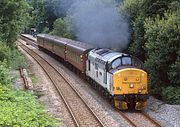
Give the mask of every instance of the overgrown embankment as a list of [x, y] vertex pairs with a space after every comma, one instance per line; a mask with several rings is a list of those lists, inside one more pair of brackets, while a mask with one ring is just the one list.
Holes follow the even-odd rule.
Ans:
[[27, 67], [24, 56], [19, 52], [15, 43], [17, 38], [20, 33], [28, 23], [29, 19], [31, 19], [28, 12], [30, 8], [27, 2], [23, 0], [1, 0], [0, 3], [0, 126], [3, 127], [56, 127], [57, 125], [54, 119], [47, 115], [44, 111], [43, 107], [37, 101], [35, 96], [30, 93], [24, 92], [13, 88], [13, 80], [10, 75], [10, 71], [15, 69]]
[[57, 125], [56, 121], [45, 113], [43, 108], [37, 100], [37, 97], [33, 95], [30, 93], [19, 90], [13, 89], [12, 84], [13, 86], [13, 81], [11, 78], [10, 74], [10, 70], [25, 67], [27, 67], [24, 57], [16, 48], [12, 49], [5, 45], [1, 43], [0, 44], [0, 108], [0, 126], [5, 126], [10, 127], [14, 126], [17, 127], [21, 126], [26, 127], [34, 126], [33, 127], [43, 126], [41, 127], [56, 127]]

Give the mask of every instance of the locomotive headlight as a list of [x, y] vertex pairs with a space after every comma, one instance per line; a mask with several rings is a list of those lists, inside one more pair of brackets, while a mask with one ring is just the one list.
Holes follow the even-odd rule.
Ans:
[[132, 88], [134, 87], [134, 84], [130, 84], [129, 87]]
[[138, 93], [141, 93], [143, 91], [140, 89], [139, 88]]
[[122, 87], [120, 87], [120, 90], [122, 90]]
[[83, 58], [83, 55], [80, 55], [80, 58]]

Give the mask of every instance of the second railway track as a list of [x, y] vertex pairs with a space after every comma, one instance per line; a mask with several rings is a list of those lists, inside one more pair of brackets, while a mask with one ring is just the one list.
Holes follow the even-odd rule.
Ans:
[[120, 115], [124, 117], [124, 119], [126, 119], [129, 123], [131, 126], [136, 127], [162, 127], [157, 121], [152, 118], [147, 114], [143, 112], [124, 112], [118, 111]]
[[23, 44], [19, 41], [20, 43], [20, 47], [24, 50], [32, 57], [33, 57], [44, 70], [52, 82], [55, 86], [58, 91], [67, 107], [74, 121], [75, 126], [82, 127], [86, 127], [90, 126], [95, 127], [102, 127], [104, 126], [102, 122], [101, 121], [91, 109], [81, 96], [76, 89], [74, 89], [72, 85], [68, 82], [64, 76], [62, 75], [49, 63], [31, 49], [28, 48]]

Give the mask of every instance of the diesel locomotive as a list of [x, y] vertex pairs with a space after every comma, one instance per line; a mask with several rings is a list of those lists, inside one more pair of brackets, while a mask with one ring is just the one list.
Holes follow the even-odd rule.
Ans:
[[47, 50], [47, 51], [52, 53], [61, 58], [65, 62], [72, 65], [72, 67], [77, 69], [78, 71], [86, 76], [86, 79], [99, 86], [99, 88], [102, 88], [112, 101], [115, 107], [121, 110], [133, 109], [137, 110], [141, 110], [145, 108], [147, 104], [148, 95], [147, 74], [142, 67], [142, 62], [137, 58], [130, 55], [114, 51], [109, 49], [97, 48], [88, 44], [68, 39], [50, 35], [46, 34], [38, 34], [37, 37], [37, 42], [39, 49]]

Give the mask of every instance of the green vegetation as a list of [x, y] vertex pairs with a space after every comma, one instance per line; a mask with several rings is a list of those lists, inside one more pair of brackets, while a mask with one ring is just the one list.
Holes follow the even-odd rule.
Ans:
[[29, 3], [30, 7], [29, 12], [30, 17], [31, 17], [28, 25], [26, 29], [35, 28], [39, 31], [37, 32], [43, 32], [47, 26], [48, 25], [47, 22], [46, 17], [47, 19], [45, 8], [45, 1], [43, 0], [33, 0]]
[[0, 3], [0, 16], [1, 14], [0, 21], [0, 126], [3, 127], [54, 127], [58, 126], [55, 120], [46, 114], [42, 106], [38, 103], [36, 99], [37, 97], [29, 93], [18, 90], [14, 90], [12, 86], [12, 78], [10, 77], [10, 73], [11, 69], [16, 69], [28, 67], [24, 57], [15, 44], [16, 39], [18, 34], [23, 30], [24, 26], [28, 24], [29, 15], [27, 11], [29, 6], [26, 1], [22, 0], [1, 0]]
[[9, 69], [8, 64], [7, 66], [7, 61], [5, 60], [1, 62], [0, 60], [0, 83], [5, 84], [7, 86], [9, 86], [11, 83], [11, 79], [9, 75], [10, 70]]
[[18, 34], [21, 32], [25, 25], [27, 25], [28, 21], [27, 23], [29, 17], [27, 12], [28, 4], [23, 0], [1, 0], [0, 3], [0, 37], [0, 41], [4, 42], [5, 43], [11, 47], [13, 47], [15, 43], [14, 43], [16, 39]]
[[46, 114], [45, 113], [40, 105], [36, 100], [34, 96], [29, 93], [24, 92], [16, 90], [16, 91], [8, 89], [7, 87], [3, 86], [0, 83], [0, 113], [1, 111], [0, 118], [0, 126], [5, 127], [53, 127], [57, 126], [57, 125], [53, 119]]
[[[180, 32], [180, 25], [178, 21], [180, 21], [180, 17], [178, 17], [179, 13], [178, 12], [174, 13], [170, 12], [168, 12], [164, 14], [164, 18], [156, 17], [154, 21], [154, 19], [147, 19], [145, 22], [145, 31], [146, 29], [145, 36], [146, 42], [145, 46], [147, 53], [148, 58], [145, 64], [146, 67], [150, 73], [150, 83], [153, 84], [164, 84], [168, 86], [170, 84], [176, 86], [180, 83], [180, 79], [178, 79], [178, 75], [180, 67], [176, 66], [178, 63], [178, 52], [180, 51], [179, 42], [178, 36]], [[173, 68], [178, 71], [174, 71], [173, 70], [173, 74], [169, 73], [172, 72], [172, 68]], [[177, 79], [175, 80], [170, 80], [172, 79]]]
[[145, 66], [148, 72], [149, 76], [149, 83], [151, 87], [152, 94], [157, 93], [161, 95], [163, 100], [169, 103], [174, 104], [180, 104], [180, 95], [179, 97], [180, 90], [179, 86], [180, 84], [180, 80], [179, 76], [180, 72], [180, 42], [179, 44], [180, 36], [180, 17], [179, 12], [180, 14], [180, 2], [176, 0], [160, 0], [156, 1], [152, 0], [124, 0], [123, 5], [123, 10], [128, 13], [130, 20], [130, 25], [132, 29], [132, 36], [130, 45], [129, 49], [130, 53], [134, 54], [145, 62]]
[[38, 79], [35, 74], [29, 74], [30, 77], [34, 86], [35, 85], [38, 83]]
[[58, 19], [54, 22], [54, 28], [52, 32], [50, 34], [56, 35], [62, 37], [69, 38], [73, 39], [71, 38], [75, 38], [74, 37], [72, 33], [74, 32], [70, 31], [73, 29], [70, 27], [70, 23], [68, 22], [69, 20], [70, 19], [66, 18], [64, 20], [60, 18]]
[[25, 58], [21, 52], [16, 48], [18, 47], [11, 48], [8, 46], [2, 43], [0, 43], [0, 61], [6, 60], [7, 61], [7, 65], [11, 67], [12, 69], [25, 68], [27, 67], [27, 62], [26, 64]]
[[37, 126], [42, 127], [54, 127], [58, 126], [53, 118], [50, 117], [46, 114], [45, 113], [41, 105], [36, 101], [35, 96], [29, 93], [18, 90], [12, 90], [11, 84], [12, 86], [12, 81], [9, 75], [10, 70], [9, 69], [9, 65], [8, 65], [6, 60], [2, 61], [0, 61], [0, 108], [1, 115], [0, 113], [0, 126], [6, 127], [4, 126], [11, 127], [13, 126], [20, 127], [20, 126], [27, 127]]
[[166, 102], [173, 104], [180, 104], [180, 87], [175, 87], [170, 86], [166, 87], [161, 87], [162, 99]]

